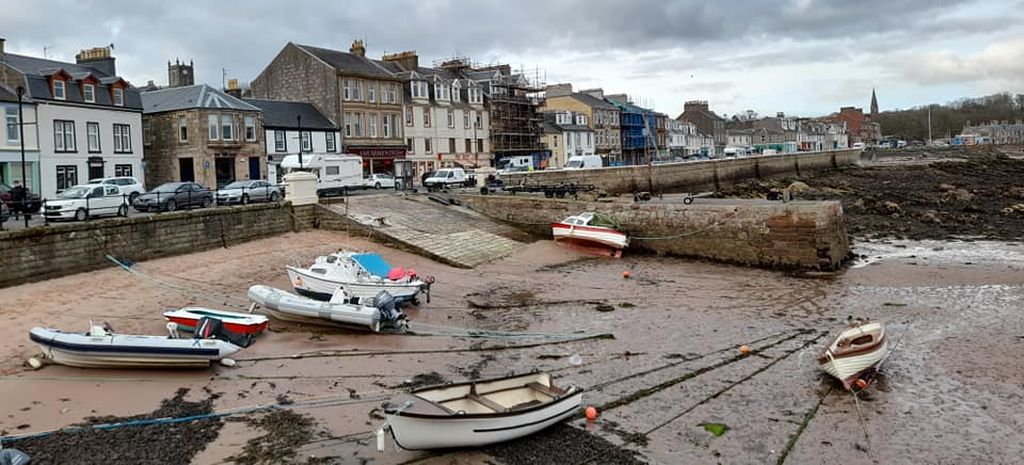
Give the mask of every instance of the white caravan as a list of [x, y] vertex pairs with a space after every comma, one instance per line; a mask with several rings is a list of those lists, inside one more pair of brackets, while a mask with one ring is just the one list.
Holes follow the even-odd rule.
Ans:
[[325, 196], [341, 194], [348, 190], [363, 188], [365, 184], [362, 175], [362, 157], [350, 155], [329, 155], [303, 154], [301, 165], [298, 155], [286, 155], [280, 165], [285, 174], [297, 171], [303, 171], [313, 173], [317, 178], [317, 196]]

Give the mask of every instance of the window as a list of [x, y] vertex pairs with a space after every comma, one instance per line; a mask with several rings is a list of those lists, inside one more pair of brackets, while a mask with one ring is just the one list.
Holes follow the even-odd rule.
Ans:
[[450, 153], [454, 153], [456, 152], [455, 147], [455, 138], [449, 138], [448, 143], [448, 152]]
[[53, 95], [55, 99], [64, 100], [66, 99], [66, 95], [65, 82], [61, 80], [55, 80], [53, 83]]
[[558, 147], [558, 137], [557, 135], [552, 138], [553, 140], [553, 147], [556, 148]]
[[435, 100], [449, 100], [443, 97], [442, 90], [448, 88], [438, 81], [434, 86], [435, 87], [434, 92]]
[[397, 90], [396, 92], [397, 85], [393, 84], [392, 84], [388, 86], [388, 88], [389, 102], [394, 104], [398, 103], [397, 94]]
[[473, 151], [473, 147], [472, 140], [467, 138], [464, 142], [466, 142], [465, 143], [464, 147], [466, 152], [471, 152]]
[[369, 135], [372, 139], [377, 137], [377, 114], [369, 114]]
[[362, 81], [358, 80], [353, 80], [352, 84], [351, 95], [352, 100], [357, 101], [362, 101], [361, 88], [362, 90]]
[[424, 127], [430, 127], [431, 125], [431, 108], [429, 107], [425, 107], [423, 108], [424, 118]]
[[479, 129], [483, 127], [482, 124], [482, 117], [481, 113], [478, 113], [474, 112], [475, 118], [475, 127]]
[[250, 116], [246, 116], [244, 119], [245, 133], [245, 137], [246, 141], [256, 141], [256, 130], [255, 126], [254, 117]]
[[343, 117], [344, 119], [344, 129], [346, 137], [350, 137], [353, 135], [352, 128], [352, 113], [346, 112]]
[[351, 99], [350, 81], [347, 79], [343, 79], [343, 100], [347, 100], [346, 101]]
[[[118, 177], [125, 177], [132, 176], [132, 165], [128, 164], [116, 164], [114, 168], [114, 175]], [[130, 182], [130, 180], [126, 180], [126, 181]]]
[[483, 153], [484, 151], [484, 143], [483, 139], [477, 139], [477, 152], [479, 153]]
[[308, 152], [312, 151], [312, 147], [311, 134], [309, 131], [301, 131], [301, 152]]
[[469, 129], [470, 125], [470, 121], [469, 114], [468, 112], [463, 112], [464, 126], [465, 129]]
[[8, 143], [12, 144], [20, 142], [20, 132], [17, 110], [13, 108], [8, 108], [6, 111], [6, 128], [7, 134], [6, 139]]
[[75, 126], [73, 121], [59, 120], [54, 120], [54, 134], [55, 152], [76, 152]]
[[58, 165], [56, 168], [57, 191], [59, 192], [78, 184], [78, 175], [77, 166], [73, 165]]
[[180, 116], [178, 119], [178, 130], [179, 142], [183, 143], [188, 141], [188, 135], [187, 122], [185, 116]]
[[325, 132], [325, 138], [326, 150], [328, 153], [332, 153], [336, 151], [336, 147], [335, 132]]
[[411, 107], [406, 106], [404, 111], [405, 121], [406, 126], [412, 126], [413, 124], [413, 111], [412, 107]]
[[586, 135], [586, 146], [592, 146], [592, 137], [591, 133], [587, 132]]
[[113, 101], [115, 106], [124, 106], [124, 89], [118, 88], [113, 89]]
[[92, 84], [83, 84], [83, 98], [85, 102], [90, 103], [95, 103], [95, 86]]
[[394, 115], [388, 115], [386, 114], [382, 116], [383, 136], [385, 138], [391, 138], [392, 136], [391, 129], [392, 123], [394, 119]]
[[233, 123], [231, 115], [222, 114], [220, 115], [221, 129], [221, 137], [223, 141], [229, 141], [234, 140], [233, 133]]
[[335, 165], [333, 166], [325, 166], [325, 174], [328, 175], [339, 175], [340, 173], [340, 167]]
[[284, 130], [275, 130], [274, 134], [275, 152], [287, 152], [286, 134]]
[[130, 126], [126, 124], [113, 124], [114, 142], [114, 153], [131, 153], [132, 149], [131, 147], [130, 130]]
[[209, 138], [211, 141], [215, 141], [219, 139], [218, 120], [218, 115], [209, 115], [208, 120], [209, 134]]
[[455, 124], [454, 111], [453, 109], [448, 109], [447, 112], [447, 119], [448, 127], [450, 128], [454, 128]]
[[414, 151], [414, 140], [411, 138], [407, 138], [407, 150], [411, 152]]
[[432, 151], [432, 147], [431, 140], [430, 138], [426, 138], [424, 139], [425, 147], [425, 153], [431, 153]]
[[412, 98], [428, 98], [427, 83], [424, 81], [413, 81], [411, 84], [411, 94]]
[[355, 137], [363, 137], [362, 124], [362, 113], [355, 113], [353, 116], [353, 129]]
[[143, 141], [145, 146], [151, 145], [152, 141], [151, 123], [150, 120], [145, 119], [142, 121], [144, 141]]
[[100, 142], [100, 128], [98, 122], [87, 122], [87, 137], [88, 151], [91, 153], [96, 153], [101, 151]]
[[459, 87], [458, 87], [457, 83], [454, 83], [451, 88], [451, 100], [454, 102], [458, 102], [461, 100], [460, 91]]
[[367, 87], [368, 101], [372, 103], [376, 102], [376, 96], [377, 82], [369, 82]]

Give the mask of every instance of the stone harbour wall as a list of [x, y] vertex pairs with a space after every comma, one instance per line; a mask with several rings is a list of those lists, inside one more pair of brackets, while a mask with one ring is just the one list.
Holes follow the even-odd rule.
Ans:
[[754, 200], [700, 200], [689, 205], [663, 201], [637, 203], [550, 199], [537, 196], [512, 195], [461, 195], [457, 198], [466, 206], [482, 214], [546, 237], [551, 235], [549, 224], [586, 211], [602, 212], [617, 220], [631, 237], [629, 248], [686, 257], [695, 257], [730, 263], [776, 269], [819, 270], [837, 270], [851, 253], [841, 203], [832, 201], [820, 202], [798, 201], [785, 203]]
[[687, 190], [707, 190], [723, 188], [747, 179], [777, 176], [791, 176], [832, 169], [858, 163], [862, 149], [844, 149], [831, 151], [792, 153], [763, 156], [660, 164], [651, 166], [643, 165], [598, 168], [579, 170], [551, 170], [505, 174], [501, 176], [507, 185], [575, 183], [595, 185], [598, 189], [615, 194], [647, 191], [656, 192], [669, 192]]
[[0, 232], [0, 287], [42, 280], [89, 271], [113, 265], [105, 256], [141, 261], [159, 257], [183, 254], [219, 247], [226, 247], [252, 240], [312, 228], [317, 218], [316, 205], [295, 206], [285, 203], [213, 208], [172, 212], [128, 218], [117, 218], [79, 223], [61, 224]]

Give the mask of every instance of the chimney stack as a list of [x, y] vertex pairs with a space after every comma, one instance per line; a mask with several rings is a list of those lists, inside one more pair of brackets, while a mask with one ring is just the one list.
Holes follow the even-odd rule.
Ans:
[[0, 57], [2, 57], [5, 53], [5, 39], [1, 37], [0, 38]]
[[386, 54], [381, 57], [382, 61], [395, 62], [404, 69], [412, 71], [418, 69], [418, 56], [416, 51], [405, 51], [391, 54]]
[[115, 59], [111, 54], [111, 46], [98, 47], [82, 50], [76, 55], [76, 61], [78, 65], [90, 68], [112, 77], [116, 75]]
[[554, 97], [570, 95], [573, 91], [571, 83], [560, 83], [556, 84], [548, 85], [545, 90], [547, 97]]
[[227, 86], [226, 93], [237, 98], [241, 98], [241, 89], [239, 85], [238, 79], [229, 79], [227, 82]]
[[361, 57], [365, 57], [365, 45], [361, 39], [354, 40], [350, 49], [350, 53], [357, 55]]

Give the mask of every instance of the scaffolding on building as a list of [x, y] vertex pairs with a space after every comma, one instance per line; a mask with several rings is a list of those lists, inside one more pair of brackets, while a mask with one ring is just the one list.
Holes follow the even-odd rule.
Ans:
[[543, 105], [545, 84], [541, 76], [541, 70], [537, 69], [531, 74], [522, 70], [514, 71], [507, 65], [497, 65], [474, 69], [477, 71], [497, 71], [496, 76], [489, 81], [490, 115], [490, 130], [492, 146], [496, 158], [514, 155], [526, 155], [546, 150], [542, 142], [542, 116], [537, 109]]

